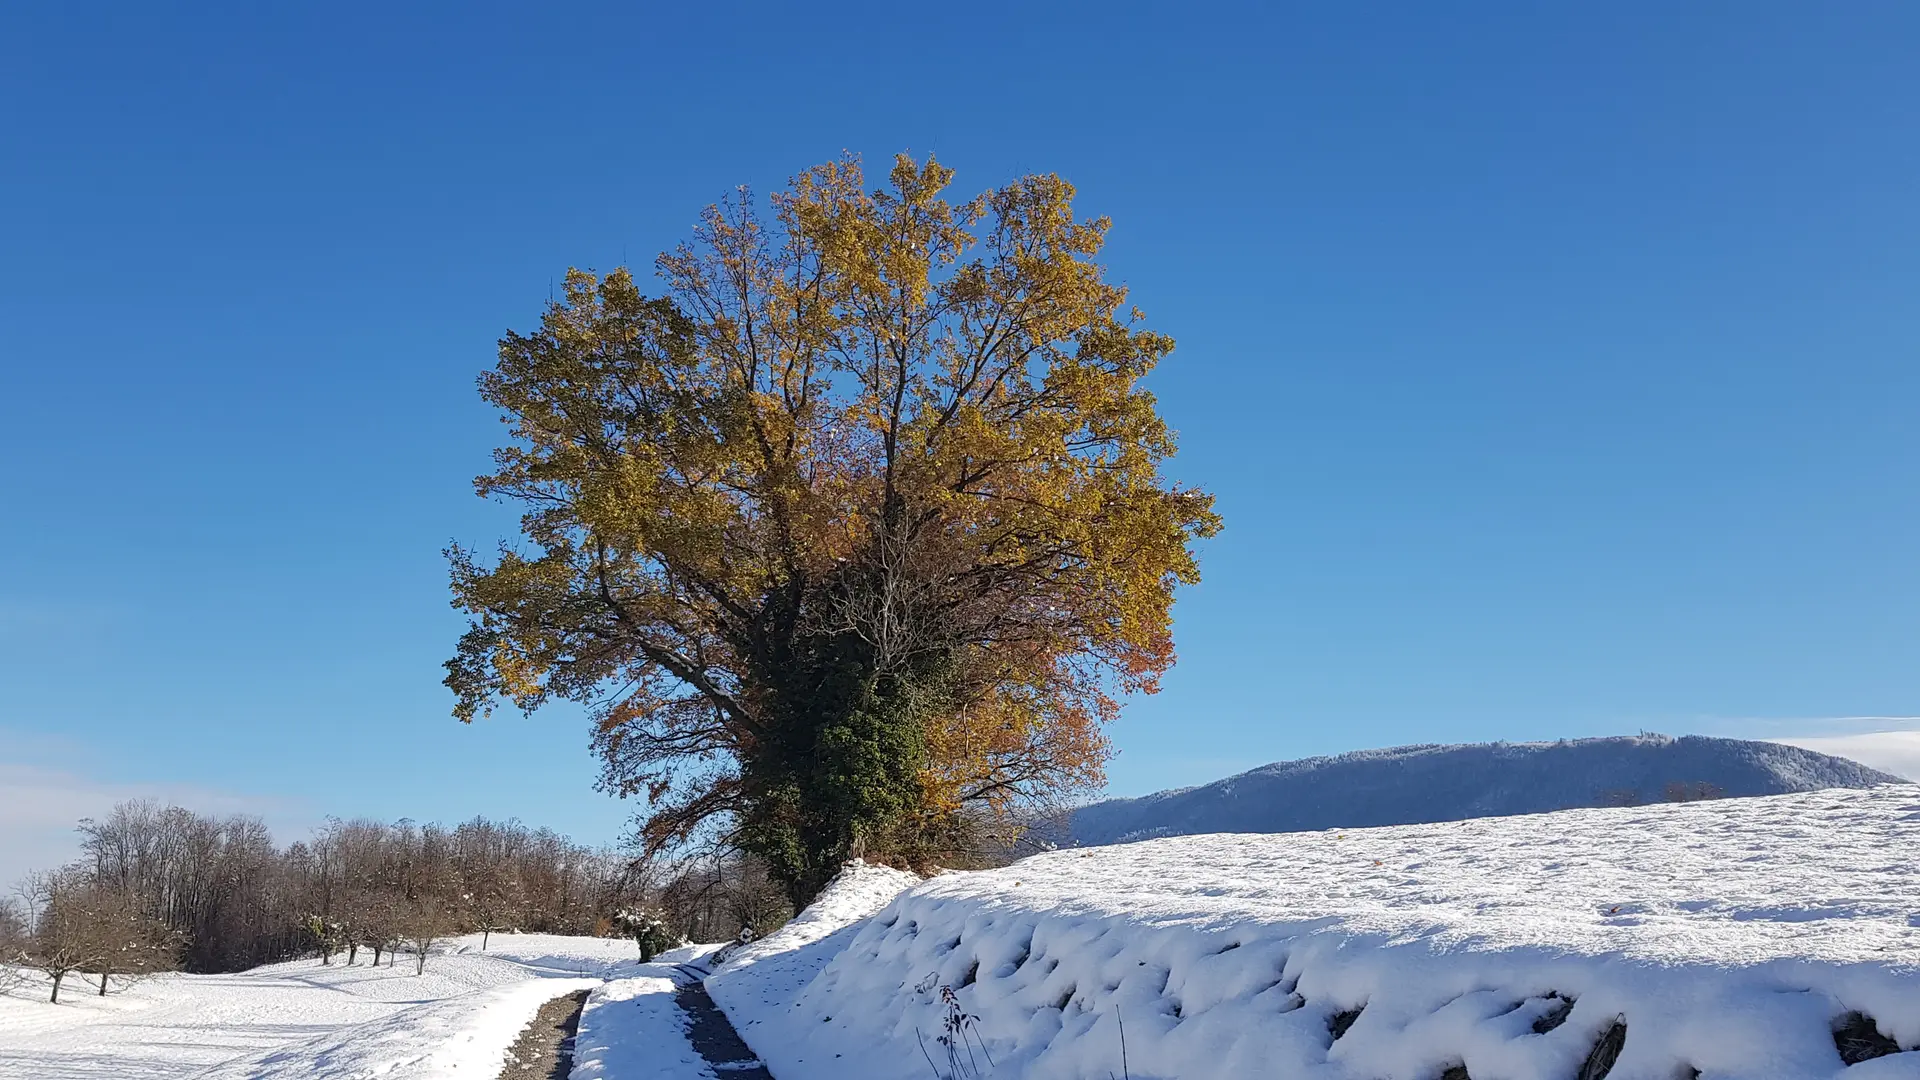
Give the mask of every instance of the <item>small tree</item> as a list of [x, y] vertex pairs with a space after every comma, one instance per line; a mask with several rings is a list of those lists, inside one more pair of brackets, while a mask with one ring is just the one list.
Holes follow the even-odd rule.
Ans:
[[98, 933], [98, 921], [90, 906], [96, 898], [79, 868], [69, 867], [58, 871], [36, 875], [28, 886], [41, 905], [21, 957], [26, 966], [39, 971], [52, 980], [49, 1002], [56, 1004], [64, 980], [68, 975], [100, 963], [104, 941]]
[[722, 893], [731, 919], [743, 928], [751, 928], [760, 935], [784, 923], [793, 914], [787, 895], [777, 882], [773, 881], [760, 860], [750, 857], [736, 856], [723, 863]]
[[346, 966], [354, 966], [358, 952], [363, 943], [363, 936], [360, 930], [351, 919], [344, 917], [336, 921], [339, 927], [340, 941], [346, 952]]
[[124, 982], [155, 973], [178, 969], [181, 950], [186, 943], [185, 936], [171, 929], [152, 914], [137, 896], [128, 891], [92, 884], [86, 890], [90, 933], [96, 944], [96, 958], [92, 966], [98, 975], [98, 995], [106, 996], [110, 978], [118, 978]]
[[510, 915], [521, 906], [522, 898], [518, 880], [504, 859], [474, 859], [460, 866], [461, 900], [471, 925], [483, 934], [482, 949], [486, 950], [492, 932], [510, 929]]
[[416, 975], [423, 974], [428, 952], [442, 941], [449, 932], [452, 921], [443, 905], [434, 898], [424, 896], [409, 907], [405, 923], [405, 939], [412, 947], [416, 957]]
[[369, 897], [363, 907], [357, 925], [361, 940], [373, 953], [373, 966], [377, 968], [384, 953], [388, 956], [390, 967], [402, 935], [396, 903], [388, 895], [376, 894]]
[[28, 934], [28, 923], [23, 909], [11, 899], [0, 897], [0, 994], [10, 989], [19, 981], [17, 966], [23, 963]]
[[18, 903], [8, 898], [0, 898], [0, 964], [13, 964], [28, 935], [28, 922], [23, 910]]
[[623, 909], [615, 914], [614, 923], [628, 936], [635, 940], [639, 948], [641, 963], [650, 962], [656, 955], [687, 943], [670, 929], [664, 917], [650, 909], [640, 908], [636, 909]]
[[324, 966], [330, 965], [332, 953], [340, 950], [345, 941], [346, 929], [339, 921], [324, 915], [312, 914], [305, 921], [305, 930], [313, 941]]

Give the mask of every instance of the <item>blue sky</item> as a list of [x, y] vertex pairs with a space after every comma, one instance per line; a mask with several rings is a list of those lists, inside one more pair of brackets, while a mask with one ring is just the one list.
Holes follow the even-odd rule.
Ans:
[[1115, 226], [1107, 265], [1180, 348], [1154, 381], [1185, 448], [1176, 472], [1217, 492], [1228, 529], [1202, 553], [1207, 580], [1178, 605], [1179, 670], [1114, 727], [1113, 789], [1129, 793], [1200, 781], [1268, 760], [1395, 743], [1665, 731], [1788, 736], [1845, 727], [1815, 718], [1920, 713], [1916, 392], [1920, 390], [1920, 92], [1911, 74], [1920, 10], [1909, 4], [1149, 6], [457, 7], [11, 6], [0, 23], [0, 452], [8, 466], [0, 542], [0, 768], [69, 794], [156, 791], [256, 808], [291, 829], [327, 813], [426, 818], [517, 815], [599, 841], [616, 836], [626, 809], [593, 792], [583, 722], [570, 711], [458, 727], [438, 678], [461, 621], [447, 606], [441, 549], [451, 538], [484, 545], [513, 525], [467, 487], [502, 431], [471, 389], [503, 330], [528, 327], [567, 266], [640, 265], [685, 236], [699, 208], [741, 182], [763, 191], [837, 153], [937, 152], [969, 192], [1029, 171], [1059, 171]]

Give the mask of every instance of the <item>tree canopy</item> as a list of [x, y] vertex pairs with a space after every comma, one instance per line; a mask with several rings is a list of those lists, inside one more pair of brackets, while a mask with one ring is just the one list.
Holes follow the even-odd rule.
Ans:
[[1127, 693], [1152, 692], [1174, 660], [1170, 610], [1175, 588], [1199, 579], [1191, 544], [1220, 528], [1208, 495], [1161, 475], [1176, 442], [1140, 381], [1172, 348], [1095, 262], [1110, 222], [1073, 216], [1074, 187], [1055, 175], [1030, 175], [961, 203], [947, 200], [951, 169], [901, 156], [874, 191], [851, 157], [806, 170], [772, 198], [768, 220], [745, 192], [706, 211], [692, 241], [658, 258], [659, 296], [645, 296], [629, 271], [572, 271], [535, 332], [507, 334], [479, 389], [514, 429], [477, 491], [523, 505], [522, 540], [486, 562], [456, 545], [450, 552], [455, 603], [472, 617], [447, 674], [463, 721], [505, 699], [528, 711], [555, 697], [590, 706], [609, 787], [648, 799], [643, 835], [659, 850], [720, 822], [739, 846], [766, 857], [802, 903], [850, 853], [923, 853], [972, 806], [994, 813], [1097, 785], [1109, 750], [1101, 731]]

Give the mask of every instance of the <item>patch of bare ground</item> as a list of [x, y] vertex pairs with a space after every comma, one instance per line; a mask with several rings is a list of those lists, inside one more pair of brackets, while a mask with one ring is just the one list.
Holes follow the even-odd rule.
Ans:
[[550, 1000], [543, 1005], [509, 1050], [506, 1063], [499, 1075], [499, 1080], [566, 1080], [572, 1068], [575, 1035], [579, 1024], [581, 1011], [589, 992], [583, 990]]

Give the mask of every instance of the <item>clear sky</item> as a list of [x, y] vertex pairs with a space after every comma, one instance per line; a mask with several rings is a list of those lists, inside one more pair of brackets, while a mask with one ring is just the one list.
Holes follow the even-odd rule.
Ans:
[[1059, 171], [1114, 225], [1107, 265], [1180, 348], [1153, 381], [1185, 447], [1175, 471], [1216, 491], [1228, 528], [1202, 552], [1206, 581], [1178, 605], [1179, 669], [1114, 727], [1113, 789], [1124, 794], [1201, 781], [1268, 760], [1395, 743], [1668, 731], [1800, 736], [1841, 727], [1816, 718], [1920, 713], [1920, 432], [1920, 76], [1920, 6], [1902, 3], [1082, 5], [735, 5], [305, 6], [10, 5], [0, 12], [0, 620], [0, 826], [54, 828], [112, 795], [156, 791], [212, 808], [254, 808], [291, 830], [328, 813], [426, 819], [516, 815], [598, 841], [618, 834], [625, 809], [593, 792], [583, 721], [570, 711], [457, 726], [439, 670], [462, 623], [447, 605], [442, 546], [504, 536], [513, 518], [469, 493], [502, 431], [471, 389], [504, 329], [529, 327], [567, 266], [645, 265], [734, 184], [771, 190], [797, 169], [840, 154], [938, 153], [968, 193], [1027, 171]]

